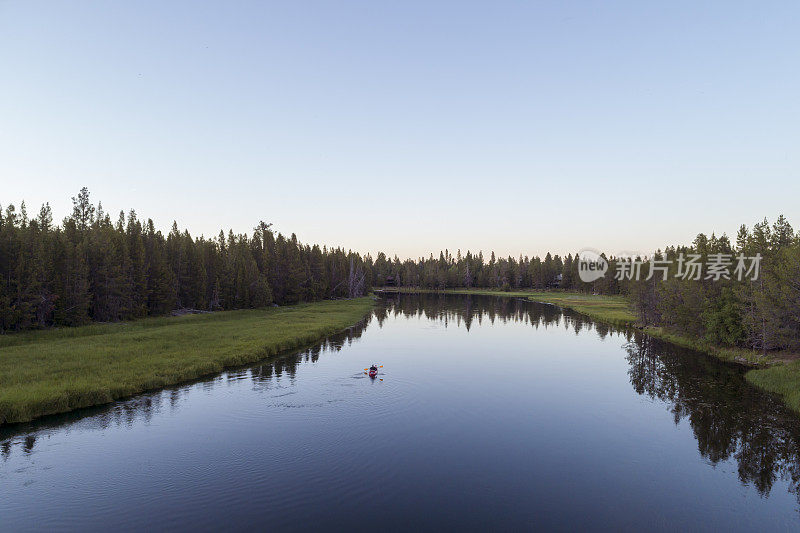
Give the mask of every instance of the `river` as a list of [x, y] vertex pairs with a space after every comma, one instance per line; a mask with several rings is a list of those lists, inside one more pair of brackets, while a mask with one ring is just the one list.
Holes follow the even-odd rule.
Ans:
[[[277, 531], [334, 529], [367, 530], [485, 530], [578, 529], [601, 530], [796, 530], [800, 525], [800, 420], [773, 398], [748, 386], [740, 369], [636, 333], [615, 330], [553, 306], [500, 297], [447, 295], [399, 295], [380, 299], [372, 315], [361, 324], [301, 352], [106, 406], [0, 428], [0, 530], [267, 529]], [[383, 366], [376, 380], [362, 372], [373, 361]]]

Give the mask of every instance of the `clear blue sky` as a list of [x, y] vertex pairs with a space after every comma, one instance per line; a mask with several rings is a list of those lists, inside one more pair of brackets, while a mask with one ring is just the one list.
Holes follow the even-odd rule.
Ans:
[[133, 208], [166, 231], [174, 219], [195, 234], [215, 235], [221, 227], [248, 232], [261, 218], [305, 241], [413, 256], [467, 248], [515, 255], [574, 251], [585, 246], [610, 250], [651, 250], [667, 243], [688, 243], [698, 231], [734, 233], [739, 224], [784, 213], [800, 226], [800, 2], [462, 2], [41, 2], [0, 0], [0, 204], [26, 202], [30, 213], [49, 200], [59, 219], [68, 213], [71, 198], [83, 184], [112, 212]]

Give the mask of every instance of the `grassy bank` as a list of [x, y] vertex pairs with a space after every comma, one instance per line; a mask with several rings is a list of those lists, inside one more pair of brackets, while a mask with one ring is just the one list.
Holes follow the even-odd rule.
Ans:
[[800, 414], [800, 360], [795, 360], [767, 368], [750, 370], [745, 377], [749, 382], [758, 387], [773, 393], [780, 395], [785, 404]]
[[141, 392], [174, 384], [221, 371], [224, 367], [249, 363], [303, 345], [346, 328], [362, 319], [374, 304], [370, 297], [351, 300], [323, 301], [289, 307], [234, 311], [178, 317], [146, 319], [134, 322], [96, 325], [26, 333], [0, 337], [0, 423], [27, 421], [37, 417], [105, 403]]
[[730, 362], [752, 367], [765, 366], [774, 362], [768, 357], [764, 358], [760, 352], [743, 348], [739, 348], [720, 346], [699, 340], [669, 332], [659, 327], [647, 327], [642, 330], [652, 336], [679, 346], [708, 354], [727, 362]]

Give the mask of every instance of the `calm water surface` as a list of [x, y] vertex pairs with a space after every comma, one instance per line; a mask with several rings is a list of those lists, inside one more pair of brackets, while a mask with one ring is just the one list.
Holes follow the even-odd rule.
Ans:
[[[367, 322], [304, 352], [108, 406], [23, 425], [0, 428], [0, 530], [244, 529], [299, 530], [339, 529], [514, 530], [546, 529], [637, 530], [799, 530], [800, 421], [773, 399], [747, 386], [740, 370], [640, 335], [623, 334], [547, 305], [493, 297], [407, 295], [382, 300]], [[361, 370], [373, 361], [382, 365], [381, 381], [368, 379]]]

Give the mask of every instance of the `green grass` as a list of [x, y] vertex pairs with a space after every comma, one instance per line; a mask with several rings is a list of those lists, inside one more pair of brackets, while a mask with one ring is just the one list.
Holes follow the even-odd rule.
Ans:
[[760, 352], [755, 351], [743, 348], [720, 346], [709, 343], [702, 340], [675, 334], [658, 327], [647, 327], [642, 329], [649, 335], [682, 347], [687, 348], [706, 353], [724, 361], [731, 362], [748, 366], [763, 366], [772, 362], [769, 358], [765, 359]]
[[103, 324], [0, 336], [0, 424], [27, 421], [37, 417], [105, 403], [148, 390], [160, 388], [221, 371], [224, 367], [250, 363], [312, 342], [353, 325], [366, 315], [373, 305], [372, 298], [316, 302], [288, 307], [234, 311], [166, 318], [153, 318], [127, 323]]
[[528, 299], [535, 301], [549, 303], [573, 310], [596, 320], [622, 327], [634, 325], [636, 317], [630, 309], [628, 301], [623, 296], [613, 296], [591, 295], [577, 293], [559, 292], [541, 292], [529, 295]]
[[749, 382], [758, 387], [773, 393], [780, 395], [785, 404], [795, 411], [800, 413], [800, 360], [796, 360], [767, 368], [750, 370], [746, 373], [745, 377]]

